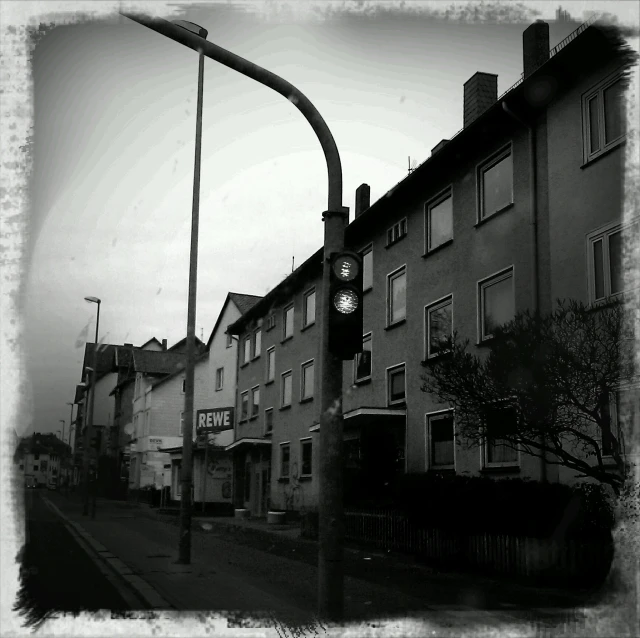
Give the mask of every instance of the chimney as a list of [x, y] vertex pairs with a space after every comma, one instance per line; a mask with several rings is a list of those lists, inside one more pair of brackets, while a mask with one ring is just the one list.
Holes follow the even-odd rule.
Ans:
[[167, 339], [163, 339], [162, 342], [162, 351], [166, 351], [167, 349]]
[[526, 78], [546, 62], [549, 58], [549, 24], [541, 20], [538, 20], [529, 26], [523, 33], [523, 58], [524, 78]]
[[447, 144], [450, 140], [446, 139], [442, 139], [435, 147], [433, 147], [431, 151], [431, 155], [433, 155], [436, 153]]
[[356, 189], [355, 200], [355, 219], [364, 212], [364, 211], [370, 207], [370, 186], [366, 184], [362, 184]]
[[497, 75], [481, 72], [476, 72], [464, 85], [464, 112], [463, 116], [464, 128], [466, 128], [478, 117], [494, 104], [497, 100]]
[[132, 343], [131, 343], [124, 343], [124, 347], [131, 347], [132, 349], [133, 345]]

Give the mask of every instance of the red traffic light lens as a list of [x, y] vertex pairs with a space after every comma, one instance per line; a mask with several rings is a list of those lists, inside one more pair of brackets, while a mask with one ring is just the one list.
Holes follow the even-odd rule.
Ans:
[[341, 280], [346, 282], [351, 281], [357, 277], [359, 273], [359, 264], [354, 257], [347, 255], [342, 255], [335, 260], [333, 267], [335, 275]]
[[340, 290], [333, 296], [333, 304], [338, 311], [343, 314], [350, 314], [356, 311], [359, 303], [358, 296], [352, 290], [344, 289], [345, 290]]

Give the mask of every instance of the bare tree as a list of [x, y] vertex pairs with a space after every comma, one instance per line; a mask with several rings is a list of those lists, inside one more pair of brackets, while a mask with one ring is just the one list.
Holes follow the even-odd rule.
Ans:
[[558, 301], [556, 309], [547, 315], [539, 316], [526, 312], [518, 313], [512, 321], [495, 331], [488, 356], [482, 357], [467, 351], [469, 340], [461, 341], [455, 332], [447, 342], [444, 355], [425, 363], [422, 390], [434, 395], [454, 409], [457, 438], [471, 446], [482, 445], [487, 438], [487, 422], [492, 410], [507, 406], [515, 413], [508, 426], [500, 428], [499, 438], [502, 445], [578, 471], [582, 477], [591, 477], [611, 486], [618, 495], [629, 470], [625, 457], [623, 428], [612, 427], [610, 398], [623, 382], [634, 379], [634, 348], [632, 322], [636, 320], [622, 303], [618, 302], [594, 309], [576, 301]]

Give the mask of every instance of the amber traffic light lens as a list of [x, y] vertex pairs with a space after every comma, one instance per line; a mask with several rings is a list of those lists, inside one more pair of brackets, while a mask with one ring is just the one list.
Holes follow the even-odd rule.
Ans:
[[334, 295], [333, 302], [335, 307], [341, 314], [350, 314], [356, 311], [359, 302], [358, 297], [353, 291], [348, 289], [339, 291]]
[[341, 257], [335, 261], [333, 266], [335, 275], [341, 280], [346, 282], [351, 281], [357, 277], [359, 272], [359, 263], [352, 257], [347, 255]]

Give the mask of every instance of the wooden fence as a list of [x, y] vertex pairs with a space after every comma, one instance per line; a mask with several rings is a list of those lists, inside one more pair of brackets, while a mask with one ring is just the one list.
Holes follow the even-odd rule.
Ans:
[[345, 516], [345, 533], [346, 539], [385, 550], [394, 550], [420, 556], [429, 563], [440, 567], [493, 573], [521, 579], [559, 585], [579, 584], [587, 586], [601, 581], [607, 573], [611, 564], [613, 547], [602, 540], [590, 540], [566, 539], [562, 541], [504, 534], [478, 533], [418, 527], [401, 514], [395, 512], [373, 511], [346, 511]]

